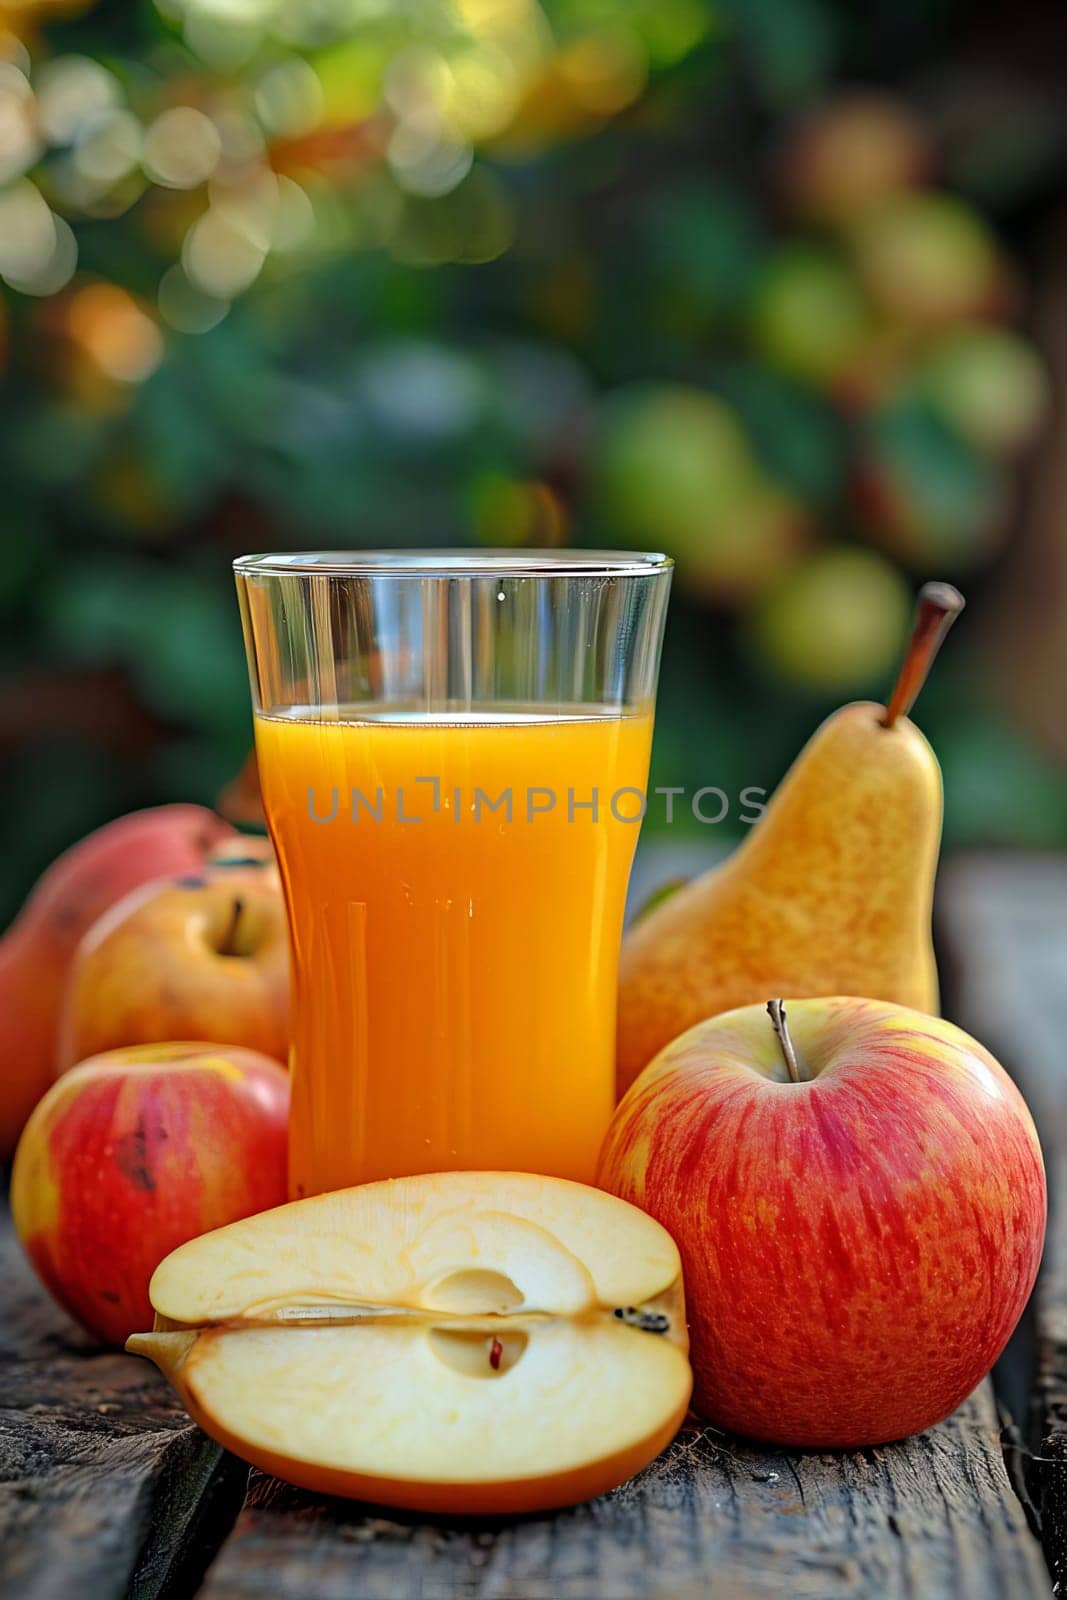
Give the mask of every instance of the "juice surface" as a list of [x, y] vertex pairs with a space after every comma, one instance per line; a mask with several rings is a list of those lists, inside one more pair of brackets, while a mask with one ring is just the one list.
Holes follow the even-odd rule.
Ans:
[[[290, 1142], [290, 1190], [294, 1197], [373, 1179], [436, 1170], [483, 1168], [530, 1170], [590, 1182], [613, 1104], [616, 974], [626, 887], [639, 828], [640, 798], [647, 780], [652, 716], [581, 707], [560, 716], [503, 705], [427, 717], [401, 708], [322, 722], [300, 712], [256, 718], [257, 749], [265, 806], [285, 885], [293, 944], [293, 1100]], [[597, 790], [597, 817], [587, 805]]]

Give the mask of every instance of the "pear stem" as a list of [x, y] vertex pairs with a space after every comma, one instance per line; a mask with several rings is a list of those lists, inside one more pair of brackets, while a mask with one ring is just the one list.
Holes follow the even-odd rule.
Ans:
[[881, 725], [891, 729], [900, 717], [908, 714], [923, 686], [943, 640], [952, 624], [965, 605], [964, 597], [952, 585], [942, 582], [929, 582], [920, 590], [913, 629], [898, 678]]
[[767, 1002], [766, 1008], [775, 1029], [791, 1082], [797, 1084], [808, 1081], [807, 1075], [802, 1069], [801, 1062], [788, 1029], [784, 1002], [780, 997]]

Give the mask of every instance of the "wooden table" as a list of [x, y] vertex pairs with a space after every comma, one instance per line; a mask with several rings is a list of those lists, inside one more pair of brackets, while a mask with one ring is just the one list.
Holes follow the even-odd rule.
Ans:
[[213, 1600], [587, 1600], [771, 1600], [897, 1600], [1025, 1600], [1067, 1588], [1067, 861], [1016, 857], [958, 861], [942, 876], [939, 928], [949, 1012], [983, 1038], [1017, 1076], [1040, 1121], [1055, 1197], [1046, 1264], [1030, 1317], [998, 1374], [998, 1390], [988, 1381], [947, 1422], [904, 1444], [843, 1454], [764, 1450], [695, 1423], [637, 1480], [595, 1503], [549, 1517], [470, 1523], [387, 1514], [364, 1505], [319, 1500], [247, 1469], [192, 1427], [148, 1362], [93, 1349], [35, 1287], [5, 1219], [0, 1234], [0, 1588], [5, 1600], [52, 1600], [201, 1595]]

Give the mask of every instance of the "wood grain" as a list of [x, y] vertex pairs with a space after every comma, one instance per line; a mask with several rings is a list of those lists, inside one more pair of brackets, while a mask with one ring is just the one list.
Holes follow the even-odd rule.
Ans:
[[765, 1600], [784, 1595], [799, 1600], [957, 1600], [1018, 1600], [1049, 1594], [1045, 1566], [1006, 1476], [992, 1392], [985, 1384], [950, 1421], [904, 1444], [849, 1454], [786, 1453], [755, 1448], [707, 1429], [689, 1428], [653, 1466], [622, 1490], [571, 1512], [502, 1524], [445, 1522], [380, 1514], [338, 1501], [319, 1501], [254, 1473], [248, 1503], [205, 1581], [204, 1600], [255, 1600], [280, 1594], [313, 1596], [319, 1600], [591, 1600]]
[[986, 1385], [944, 1425], [905, 1444], [847, 1455], [772, 1453], [693, 1426], [639, 1479], [597, 1502], [556, 1516], [475, 1525], [391, 1516], [366, 1507], [316, 1499], [255, 1473], [234, 1530], [226, 1537], [243, 1490], [245, 1471], [190, 1426], [149, 1364], [89, 1347], [32, 1283], [5, 1217], [0, 1237], [0, 1273], [11, 1288], [10, 1311], [0, 1335], [0, 1590], [22, 1600], [190, 1595], [219, 1544], [202, 1592], [207, 1597], [392, 1600], [624, 1600], [630, 1596], [762, 1600], [769, 1596], [984, 1600], [1047, 1595], [1043, 1563], [1005, 1472], [992, 1393]]
[[[422, 1519], [310, 1496], [241, 1467], [192, 1428], [148, 1363], [91, 1348], [37, 1288], [15, 1245], [6, 1212], [0, 1216], [0, 1280], [6, 1288], [0, 1331], [0, 1593], [20, 1600], [177, 1600], [198, 1591], [208, 1600], [672, 1600], [1038, 1600], [1050, 1593], [1049, 1574], [1009, 1477], [992, 1389], [987, 1383], [945, 1424], [900, 1445], [846, 1454], [767, 1451], [693, 1425], [640, 1477], [608, 1497], [561, 1514], [493, 1524]], [[1034, 1313], [1032, 1416], [1021, 1450], [1008, 1449], [1041, 1516], [1044, 1546], [1052, 1571], [1067, 1590], [1067, 861], [1012, 858], [956, 862], [942, 884], [940, 930], [952, 1013], [988, 1043], [1020, 1081], [1042, 1128], [1057, 1211]]]
[[1044, 1149], [1050, 1189], [1050, 1214], [1045, 1258], [1031, 1310], [1033, 1348], [1029, 1414], [1024, 1421], [1025, 1479], [1040, 1520], [1044, 1547], [1056, 1594], [1067, 1594], [1067, 860], [1061, 857], [978, 854], [957, 859], [944, 872], [939, 895], [939, 935], [950, 958], [949, 986], [955, 1018], [984, 1041], [1016, 1079], [1034, 1114]]
[[47, 1299], [31, 1275], [11, 1230], [7, 1205], [0, 1206], [0, 1281], [4, 1286], [3, 1315], [0, 1319], [0, 1594], [24, 1600], [116, 1600], [130, 1592], [144, 1598], [190, 1592], [239, 1506], [248, 1473], [195, 1429], [149, 1363], [93, 1347]]

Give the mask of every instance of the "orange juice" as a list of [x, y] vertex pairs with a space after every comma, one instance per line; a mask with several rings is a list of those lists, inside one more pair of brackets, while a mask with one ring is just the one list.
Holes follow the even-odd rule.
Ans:
[[483, 1168], [531, 1170], [590, 1182], [613, 1103], [616, 973], [625, 896], [648, 769], [652, 715], [576, 707], [571, 715], [493, 706], [434, 715], [381, 708], [309, 721], [299, 711], [256, 718], [257, 748], [265, 806], [285, 885], [293, 944], [294, 1011], [290, 1189], [295, 1197], [373, 1179], [435, 1170]]

